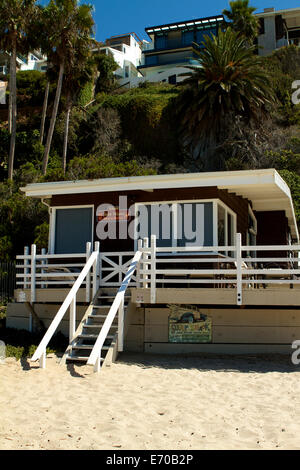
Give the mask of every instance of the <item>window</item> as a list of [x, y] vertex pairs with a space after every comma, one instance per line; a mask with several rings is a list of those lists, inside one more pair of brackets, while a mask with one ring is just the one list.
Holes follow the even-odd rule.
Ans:
[[146, 237], [150, 239], [151, 235], [156, 235], [156, 242], [158, 247], [216, 246], [235, 245], [236, 221], [236, 214], [219, 200], [192, 200], [192, 201], [172, 202], [156, 202], [154, 203], [136, 204], [135, 233], [136, 240], [141, 239]]
[[51, 228], [52, 227], [50, 252], [57, 254], [84, 253], [86, 252], [86, 242], [93, 242], [93, 207], [89, 206], [83, 207], [65, 207], [53, 208]]
[[196, 35], [196, 40], [197, 44], [203, 47], [203, 44], [201, 44], [204, 40], [205, 42], [205, 36], [213, 37], [211, 36], [217, 34], [217, 32], [216, 28], [210, 28], [208, 29], [203, 29], [197, 30]]
[[226, 215], [225, 208], [222, 206], [218, 204], [218, 246], [225, 246], [226, 244], [226, 236], [225, 232], [226, 226]]
[[171, 84], [176, 84], [177, 82], [177, 77], [176, 75], [172, 75], [168, 77], [168, 83]]
[[167, 40], [167, 36], [163, 34], [161, 35], [157, 35], [155, 38], [155, 48], [158, 49], [164, 49], [166, 48]]
[[[217, 216], [218, 242], [218, 246], [235, 246], [236, 222], [236, 214], [223, 203], [220, 201], [218, 201], [217, 206]], [[234, 253], [226, 252], [227, 255], [232, 256]]]
[[130, 71], [129, 70], [129, 66], [125, 66], [125, 78], [128, 78], [129, 76]]
[[191, 45], [194, 41], [194, 31], [184, 31], [182, 34], [182, 44], [185, 45]]
[[[248, 218], [248, 223], [247, 240], [247, 244], [251, 246], [255, 246], [256, 245], [257, 231], [257, 222], [254, 214], [250, 206], [249, 205]], [[247, 252], [247, 256], [253, 256], [255, 257], [256, 252]]]
[[264, 34], [265, 34], [265, 23], [264, 18], [259, 18], [259, 35]]
[[156, 55], [149, 55], [151, 56], [146, 56], [145, 58], [145, 62], [146, 66], [157, 65], [158, 63], [158, 59]]

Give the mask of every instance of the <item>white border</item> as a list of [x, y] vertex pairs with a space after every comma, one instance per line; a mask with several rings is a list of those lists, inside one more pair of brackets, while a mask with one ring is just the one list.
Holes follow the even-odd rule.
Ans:
[[[135, 216], [134, 229], [135, 235], [137, 230], [137, 211], [139, 205], [149, 205], [172, 204], [173, 223], [176, 221], [176, 211], [174, 212], [175, 207], [179, 204], [186, 203], [212, 203], [213, 209], [213, 246], [218, 246], [218, 204], [224, 207], [226, 215], [225, 218], [225, 246], [227, 246], [227, 211], [233, 216], [233, 236], [235, 241], [235, 236], [237, 232], [237, 214], [231, 209], [221, 200], [217, 198], [218, 199], [207, 199], [179, 200], [163, 201], [139, 202], [135, 203]], [[134, 251], [138, 250], [137, 249], [137, 245], [138, 241], [135, 236], [134, 245]], [[176, 239], [174, 237], [172, 240], [172, 246], [174, 247], [178, 246], [175, 243]]]
[[60, 206], [55, 206], [51, 207], [50, 222], [50, 226], [49, 247], [49, 254], [54, 254], [55, 252], [55, 243], [56, 223], [56, 211], [60, 209], [73, 209], [92, 208], [92, 237], [91, 242], [93, 247], [94, 239], [94, 221], [95, 215], [94, 204], [90, 204], [88, 205], [82, 205]]

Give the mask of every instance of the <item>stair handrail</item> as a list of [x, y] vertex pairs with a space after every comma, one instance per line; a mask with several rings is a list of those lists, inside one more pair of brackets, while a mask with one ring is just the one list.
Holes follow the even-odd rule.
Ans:
[[56, 315], [52, 321], [45, 334], [33, 355], [30, 361], [34, 362], [38, 360], [42, 361], [41, 367], [45, 368], [46, 349], [57, 328], [71, 304], [76, 302], [76, 295], [84, 280], [88, 274], [94, 264], [97, 263], [99, 255], [99, 251], [93, 251], [77, 279], [70, 290], [63, 303], [59, 309]]
[[135, 254], [128, 269], [120, 287], [112, 304], [102, 327], [86, 364], [94, 366], [95, 371], [100, 371], [100, 361], [101, 351], [104, 343], [114, 320], [117, 313], [120, 308], [123, 308], [124, 302], [124, 297], [129, 283], [140, 261], [143, 251], [138, 250]]

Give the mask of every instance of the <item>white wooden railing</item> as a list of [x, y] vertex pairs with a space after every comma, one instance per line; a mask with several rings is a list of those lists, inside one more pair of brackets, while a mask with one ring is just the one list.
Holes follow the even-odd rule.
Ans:
[[[150, 246], [147, 237], [143, 242], [141, 263], [137, 285], [150, 290], [150, 303], [156, 303], [156, 287], [203, 285], [217, 288], [224, 287], [236, 287], [236, 305], [243, 305], [242, 297], [243, 287], [252, 288], [264, 287], [268, 284], [276, 285], [285, 284], [292, 286], [300, 283], [300, 274], [298, 254], [300, 250], [300, 245], [294, 245], [242, 246], [241, 234], [237, 234], [234, 246], [212, 246], [161, 247], [156, 247], [156, 236], [151, 236]], [[258, 256], [256, 252], [281, 252], [281, 256], [274, 257]], [[184, 264], [183, 270], [173, 266], [179, 264]], [[199, 269], [200, 264], [205, 264], [210, 267]]]
[[[36, 302], [36, 289], [40, 288], [44, 289], [49, 288], [68, 288], [73, 285], [85, 265], [91, 254], [91, 243], [87, 242], [85, 253], [62, 254], [47, 254], [45, 249], [42, 249], [41, 254], [37, 254], [36, 244], [31, 245], [31, 251], [28, 246], [24, 248], [24, 255], [19, 255], [16, 257], [17, 261], [17, 289], [30, 289], [30, 299], [31, 303]], [[131, 252], [107, 252], [99, 253], [99, 276], [101, 270], [100, 285], [103, 287], [119, 287], [134, 255], [133, 251]], [[86, 294], [86, 302], [90, 302], [91, 298], [90, 294], [92, 289], [93, 279], [90, 272], [81, 286], [85, 286]], [[136, 285], [136, 277], [132, 275], [131, 286]]]
[[[146, 237], [141, 244], [142, 257], [135, 273], [130, 277], [130, 286], [150, 289], [151, 295], [151, 304], [156, 302], [156, 287], [170, 287], [174, 286], [199, 287], [211, 286], [217, 288], [236, 288], [236, 305], [242, 305], [242, 297], [243, 289], [251, 287], [259, 288], [268, 285], [288, 285], [293, 286], [300, 283], [300, 275], [298, 254], [300, 250], [300, 245], [293, 245], [243, 246], [241, 242], [241, 235], [237, 233], [234, 245], [230, 246], [213, 246], [157, 247], [155, 235], [149, 241]], [[91, 244], [87, 242], [86, 253], [53, 255], [43, 252], [37, 255], [35, 244], [31, 248], [31, 252], [26, 248], [23, 256], [18, 256], [16, 260], [23, 260], [23, 264], [18, 264], [16, 269], [23, 271], [17, 273], [17, 285], [30, 290], [31, 303], [36, 302], [36, 291], [37, 287], [44, 288], [59, 287], [68, 288], [73, 285], [91, 254]], [[96, 276], [101, 287], [119, 287], [131, 263], [134, 252], [101, 252], [99, 256], [99, 270]], [[94, 278], [89, 272], [85, 280], [81, 285], [86, 289], [86, 301], [90, 302]]]
[[[106, 252], [100, 253], [100, 266], [101, 272], [100, 287], [119, 287], [122, 282], [124, 276], [127, 272], [129, 266], [131, 265], [132, 259], [135, 254], [132, 250], [127, 252]], [[136, 276], [133, 274], [130, 282], [132, 286], [136, 285]]]
[[93, 285], [93, 297], [95, 296], [99, 286], [98, 276], [99, 256], [99, 243], [96, 241], [95, 247], [95, 251], [91, 254], [84, 267], [78, 276], [70, 291], [64, 301], [53, 320], [31, 359], [34, 362], [38, 360], [40, 361], [40, 367], [45, 368], [46, 360], [46, 349], [50, 341], [57, 329], [68, 309], [70, 309], [69, 330], [69, 342], [72, 342], [76, 329], [76, 294], [86, 278], [92, 274], [94, 280]]
[[134, 274], [137, 269], [142, 255], [141, 248], [141, 242], [139, 242], [139, 248], [131, 261], [126, 274], [111, 306], [101, 330], [86, 364], [94, 366], [94, 371], [99, 373], [101, 364], [101, 353], [103, 345], [117, 313], [118, 313], [118, 350], [119, 352], [123, 351], [124, 337], [124, 298], [126, 290]]

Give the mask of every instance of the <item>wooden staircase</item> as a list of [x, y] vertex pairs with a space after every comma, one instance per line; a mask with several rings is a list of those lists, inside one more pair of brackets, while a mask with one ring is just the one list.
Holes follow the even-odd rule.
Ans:
[[[67, 348], [61, 361], [61, 364], [70, 363], [86, 363], [97, 339], [108, 313], [117, 293], [117, 289], [106, 289], [100, 288], [95, 297], [88, 307], [76, 331], [73, 339]], [[118, 317], [117, 314], [109, 331], [102, 349], [101, 365], [110, 365], [117, 357], [118, 318]], [[130, 294], [125, 297], [124, 309], [125, 313], [130, 298]]]

